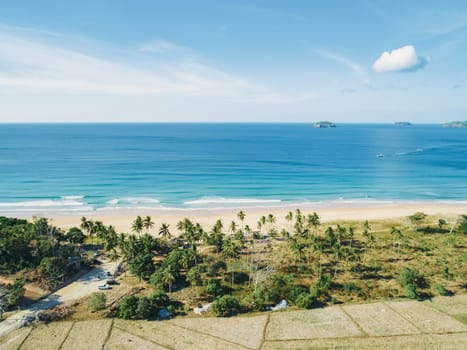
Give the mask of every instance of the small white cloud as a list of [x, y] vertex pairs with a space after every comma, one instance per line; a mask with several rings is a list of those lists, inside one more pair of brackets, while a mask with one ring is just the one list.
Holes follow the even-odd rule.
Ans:
[[414, 71], [420, 69], [428, 63], [427, 59], [417, 55], [415, 47], [411, 45], [406, 46], [393, 50], [390, 52], [386, 51], [382, 53], [380, 57], [377, 59], [373, 65], [373, 70], [378, 73], [382, 73], [386, 72], [397, 71], [401, 72], [402, 71]]

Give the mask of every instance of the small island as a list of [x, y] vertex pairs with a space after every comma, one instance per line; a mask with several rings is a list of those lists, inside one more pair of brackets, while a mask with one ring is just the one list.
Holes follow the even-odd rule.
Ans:
[[454, 121], [452, 122], [451, 122], [443, 124], [443, 127], [452, 128], [467, 128], [467, 121]]
[[409, 126], [413, 125], [409, 122], [403, 121], [399, 121], [401, 122], [395, 122], [394, 124], [397, 126]]
[[315, 128], [335, 128], [336, 126], [337, 125], [333, 123], [328, 121], [319, 121], [321, 122], [316, 122], [314, 125]]

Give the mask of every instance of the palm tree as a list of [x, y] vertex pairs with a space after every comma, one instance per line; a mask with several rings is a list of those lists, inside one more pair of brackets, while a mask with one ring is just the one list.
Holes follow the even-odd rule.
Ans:
[[151, 217], [150, 216], [146, 216], [143, 220], [143, 227], [145, 228], [146, 232], [147, 235], [148, 233], [148, 231], [154, 227], [154, 222], [153, 222]]
[[268, 213], [267, 219], [266, 219], [269, 225], [269, 226], [270, 231], [273, 227], [276, 221], [276, 220], [275, 216], [271, 213], [269, 215]]
[[293, 219], [293, 215], [292, 211], [290, 211], [286, 214], [285, 219], [287, 221], [289, 228], [289, 232], [291, 229], [291, 223]]
[[[395, 248], [396, 240], [398, 240], [402, 237], [402, 233], [401, 230], [394, 227], [392, 227], [391, 230], [391, 234], [393, 239], [393, 243], [392, 248], [394, 253]], [[400, 247], [400, 242], [398, 241], [398, 255], [399, 257]]]
[[139, 235], [140, 235], [142, 231], [144, 226], [143, 221], [143, 220], [139, 214], [133, 222], [131, 227], [133, 232], [135, 232]]
[[309, 225], [313, 227], [314, 229], [314, 234], [316, 237], [318, 229], [318, 228], [320, 225], [320, 219], [319, 215], [315, 212], [312, 213], [314, 214], [309, 215], [308, 218]]
[[231, 282], [233, 288], [234, 280], [234, 268], [233, 263], [239, 256], [240, 255], [239, 248], [230, 238], [228, 238], [223, 242], [222, 247], [222, 251], [225, 256], [231, 260], [231, 275], [232, 273]]
[[241, 221], [242, 225], [242, 229], [243, 231], [244, 220], [246, 216], [246, 215], [243, 211], [239, 211], [241, 212], [238, 212], [237, 216], [240, 221]]
[[229, 230], [231, 233], [235, 233], [237, 229], [237, 225], [235, 221], [232, 220], [229, 226]]
[[341, 226], [338, 223], [337, 228], [337, 243], [339, 246], [340, 248], [342, 240], [346, 237], [346, 231], [347, 231], [345, 227]]
[[164, 285], [168, 286], [169, 293], [171, 293], [173, 284], [174, 283], [176, 279], [174, 274], [171, 269], [170, 266], [168, 266], [163, 270], [162, 277], [162, 281]]
[[171, 238], [172, 235], [169, 229], [170, 224], [162, 223], [159, 230], [159, 234], [164, 240], [168, 240], [166, 239]]
[[352, 247], [352, 243], [354, 236], [354, 229], [353, 227], [349, 227], [347, 232], [347, 236], [349, 240], [349, 245], [351, 249]]
[[290, 241], [290, 247], [292, 251], [293, 256], [295, 257], [296, 263], [303, 262], [306, 258], [305, 245], [300, 242], [300, 240], [296, 238], [292, 238]]

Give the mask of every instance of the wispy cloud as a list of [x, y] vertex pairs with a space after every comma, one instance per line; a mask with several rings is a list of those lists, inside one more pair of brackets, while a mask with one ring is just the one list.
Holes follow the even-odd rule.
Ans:
[[160, 53], [166, 54], [167, 53], [175, 53], [179, 54], [181, 53], [185, 54], [192, 53], [192, 50], [187, 47], [180, 45], [174, 43], [166, 40], [159, 39], [155, 39], [155, 40], [139, 45], [139, 50], [143, 52]]
[[[38, 40], [36, 36], [32, 39], [22, 33], [0, 31], [0, 86], [26, 89], [30, 92], [78, 93], [95, 94], [126, 95], [130, 96], [141, 95], [207, 96], [223, 96], [229, 98], [263, 99], [273, 94], [270, 89], [244, 78], [223, 71], [195, 60], [188, 54], [191, 50], [182, 46], [166, 41], [159, 40], [142, 46], [143, 51], [160, 52], [177, 52], [178, 60], [160, 58], [156, 58], [148, 64], [144, 57], [127, 62], [95, 55], [52, 43], [45, 38]], [[137, 57], [137, 51], [131, 53]]]
[[348, 58], [322, 49], [316, 49], [315, 52], [319, 55], [323, 57], [337, 62], [351, 70], [359, 79], [362, 83], [368, 84], [369, 80], [368, 76], [365, 70], [361, 65], [356, 63], [352, 61]]

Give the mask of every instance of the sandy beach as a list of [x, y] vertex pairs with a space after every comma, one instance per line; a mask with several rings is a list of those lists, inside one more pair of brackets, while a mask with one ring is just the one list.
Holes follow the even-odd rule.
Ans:
[[[467, 214], [467, 202], [381, 202], [375, 203], [359, 202], [357, 203], [322, 203], [310, 205], [252, 208], [204, 209], [185, 210], [181, 209], [160, 209], [145, 211], [118, 210], [114, 211], [98, 211], [68, 214], [50, 212], [43, 216], [51, 218], [53, 224], [60, 228], [67, 229], [74, 226], [79, 226], [81, 217], [85, 216], [89, 219], [100, 220], [109, 225], [113, 225], [121, 232], [130, 232], [131, 223], [137, 215], [150, 215], [158, 228], [162, 222], [170, 224], [172, 233], [177, 235], [176, 223], [186, 217], [203, 225], [206, 229], [210, 229], [217, 219], [222, 219], [226, 228], [233, 219], [240, 225], [240, 221], [237, 217], [237, 213], [242, 209], [246, 215], [244, 223], [255, 229], [259, 218], [270, 213], [276, 216], [278, 226], [285, 226], [286, 222], [285, 217], [289, 211], [294, 211], [298, 208], [305, 214], [314, 212], [318, 213], [323, 223], [339, 220], [353, 220], [357, 221], [398, 218], [404, 217], [420, 211], [430, 215], [438, 215], [448, 219], [454, 219], [461, 214]], [[32, 216], [22, 216], [29, 219]]]

